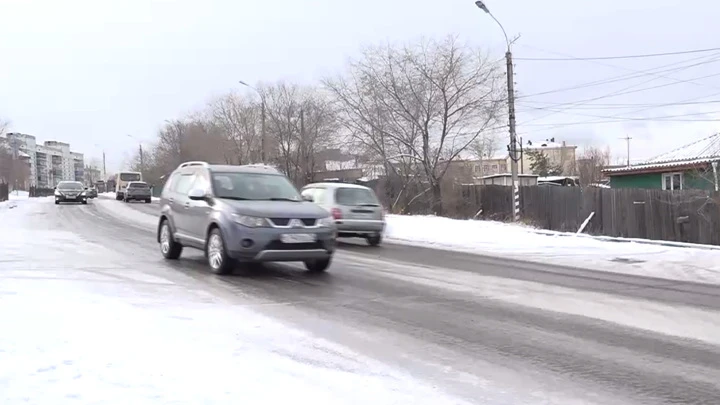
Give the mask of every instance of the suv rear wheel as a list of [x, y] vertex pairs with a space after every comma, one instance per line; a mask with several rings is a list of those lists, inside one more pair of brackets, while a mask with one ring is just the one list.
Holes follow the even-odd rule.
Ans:
[[367, 237], [366, 239], [369, 245], [374, 247], [380, 245], [382, 239], [381, 235], [377, 234], [378, 235], [372, 235]]
[[304, 262], [305, 266], [307, 270], [314, 273], [318, 273], [325, 272], [329, 267], [331, 263], [331, 257], [326, 259], [322, 259], [310, 260]]
[[161, 225], [160, 232], [160, 246], [161, 252], [165, 258], [171, 260], [175, 260], [179, 258], [182, 252], [183, 246], [178, 243], [173, 239], [170, 227], [168, 221], [164, 220]]
[[233, 260], [228, 256], [222, 235], [219, 229], [215, 228], [210, 233], [206, 245], [206, 251], [209, 264], [212, 272], [219, 275], [223, 275], [231, 273], [233, 271], [235, 264]]

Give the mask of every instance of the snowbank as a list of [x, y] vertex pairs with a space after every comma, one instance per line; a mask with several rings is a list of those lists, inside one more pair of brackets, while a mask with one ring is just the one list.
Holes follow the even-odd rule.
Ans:
[[720, 284], [720, 249], [706, 249], [668, 246], [634, 242], [620, 243], [587, 236], [537, 230], [523, 226], [488, 221], [460, 220], [431, 216], [413, 216], [387, 215], [386, 240], [390, 242], [423, 246], [505, 257], [592, 269], [672, 279]]

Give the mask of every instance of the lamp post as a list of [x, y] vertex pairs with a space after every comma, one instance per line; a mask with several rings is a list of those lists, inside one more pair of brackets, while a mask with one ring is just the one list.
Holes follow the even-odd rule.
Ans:
[[475, 1], [476, 6], [488, 14], [498, 25], [501, 29], [506, 40], [506, 66], [507, 80], [508, 102], [510, 142], [508, 149], [511, 160], [511, 174], [513, 194], [513, 218], [515, 222], [519, 221], [520, 213], [519, 183], [518, 174], [518, 163], [519, 159], [517, 153], [517, 141], [516, 128], [513, 67], [511, 47], [511, 43], [502, 24], [497, 19], [489, 10], [482, 0]]
[[241, 80], [238, 83], [249, 88], [253, 90], [260, 96], [261, 100], [261, 160], [264, 165], [266, 162], [266, 107], [265, 98], [263, 94], [256, 88]]
[[144, 178], [144, 159], [142, 146], [142, 142], [133, 136], [129, 134], [127, 134], [127, 136], [137, 141], [139, 145], [140, 170], [141, 176], [142, 177]]

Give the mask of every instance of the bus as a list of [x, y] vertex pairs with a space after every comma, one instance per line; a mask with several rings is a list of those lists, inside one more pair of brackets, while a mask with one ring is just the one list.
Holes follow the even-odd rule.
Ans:
[[142, 174], [139, 172], [134, 172], [125, 171], [117, 173], [116, 178], [115, 186], [116, 200], [123, 200], [125, 190], [129, 182], [142, 181]]

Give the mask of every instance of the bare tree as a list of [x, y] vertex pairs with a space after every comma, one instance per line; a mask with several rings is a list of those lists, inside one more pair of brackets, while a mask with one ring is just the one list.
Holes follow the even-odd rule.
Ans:
[[577, 169], [581, 185], [586, 186], [599, 183], [603, 177], [602, 171], [610, 165], [611, 159], [609, 146], [603, 149], [597, 147], [586, 147], [582, 154], [577, 161]]
[[311, 87], [305, 87], [281, 82], [272, 86], [260, 88], [266, 102], [268, 149], [272, 151], [269, 155], [286, 174], [297, 184], [303, 184], [312, 180], [312, 174], [320, 169], [316, 160], [317, 153], [337, 145], [338, 122], [333, 108], [329, 100], [316, 89]]
[[209, 107], [209, 115], [213, 123], [224, 132], [224, 136], [230, 144], [226, 154], [226, 163], [243, 164], [259, 162], [261, 153], [261, 112], [258, 103], [231, 93], [214, 100]]
[[500, 70], [479, 52], [460, 45], [453, 36], [441, 42], [424, 41], [399, 47], [391, 46], [367, 48], [359, 60], [351, 62], [347, 78], [330, 79], [323, 81], [342, 107], [344, 122], [353, 136], [386, 160], [394, 154], [410, 155], [416, 161], [431, 192], [434, 213], [442, 214], [442, 199], [441, 182], [452, 161], [487, 131], [496, 121], [505, 101]]

